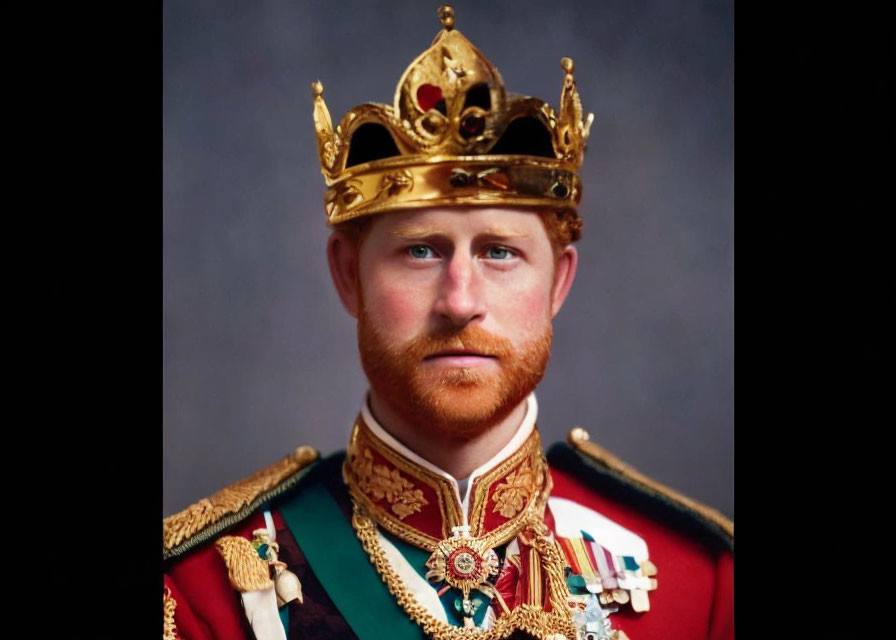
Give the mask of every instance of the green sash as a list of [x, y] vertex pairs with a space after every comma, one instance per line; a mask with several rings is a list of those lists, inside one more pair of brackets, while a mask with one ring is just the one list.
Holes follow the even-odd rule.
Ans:
[[299, 489], [296, 496], [279, 505], [280, 512], [300, 546], [310, 566], [336, 607], [360, 640], [420, 640], [423, 631], [411, 620], [389, 592], [359, 542], [351, 525], [329, 492], [320, 481], [312, 481], [309, 486]]

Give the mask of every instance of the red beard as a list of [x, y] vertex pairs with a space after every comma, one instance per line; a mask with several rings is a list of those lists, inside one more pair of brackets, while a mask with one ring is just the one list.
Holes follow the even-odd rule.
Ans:
[[[385, 402], [411, 424], [422, 429], [435, 430], [453, 438], [469, 439], [483, 433], [506, 417], [537, 386], [544, 374], [549, 360], [552, 332], [550, 323], [542, 336], [517, 351], [509, 340], [494, 335], [476, 325], [468, 325], [459, 330], [430, 335], [421, 335], [403, 344], [391, 344], [375, 329], [362, 308], [358, 321], [358, 340], [362, 365], [372, 387]], [[498, 372], [476, 368], [456, 368], [438, 371], [426, 370], [423, 359], [439, 351], [467, 349], [496, 358]]]

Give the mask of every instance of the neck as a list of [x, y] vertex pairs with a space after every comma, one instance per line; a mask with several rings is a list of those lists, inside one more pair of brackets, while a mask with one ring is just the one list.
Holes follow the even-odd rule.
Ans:
[[459, 439], [439, 430], [423, 430], [404, 419], [387, 404], [372, 388], [370, 394], [370, 410], [377, 422], [393, 437], [421, 457], [458, 479], [465, 479], [476, 469], [494, 457], [513, 438], [525, 417], [527, 409], [527, 399], [520, 402], [505, 418], [479, 434], [469, 438]]

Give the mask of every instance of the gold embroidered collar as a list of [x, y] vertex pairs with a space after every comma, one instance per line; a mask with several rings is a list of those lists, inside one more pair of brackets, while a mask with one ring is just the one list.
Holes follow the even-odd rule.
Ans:
[[399, 538], [424, 549], [434, 552], [442, 541], [460, 534], [478, 539], [489, 549], [513, 539], [532, 515], [542, 516], [552, 483], [538, 433], [534, 425], [537, 406], [533, 395], [528, 398], [527, 415], [515, 437], [493, 460], [473, 472], [468, 483], [466, 498], [462, 500], [455, 479], [401, 445], [378, 425], [365, 406], [353, 427], [343, 471], [352, 499], [379, 525]]

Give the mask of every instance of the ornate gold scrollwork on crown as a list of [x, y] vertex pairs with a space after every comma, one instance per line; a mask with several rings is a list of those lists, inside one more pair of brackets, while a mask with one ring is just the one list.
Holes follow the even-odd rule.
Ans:
[[478, 204], [509, 204], [575, 212], [582, 197], [578, 174], [594, 114], [584, 115], [573, 72], [574, 64], [568, 57], [561, 60], [564, 76], [558, 113], [541, 99], [507, 93], [499, 71], [470, 41], [454, 28], [454, 10], [445, 6], [438, 11], [443, 27], [428, 48], [410, 63], [398, 82], [392, 105], [365, 103], [351, 109], [334, 128], [324, 100], [322, 82], [312, 82], [313, 116], [321, 168], [328, 188], [324, 201], [329, 224], [334, 225], [358, 217], [395, 209]]

